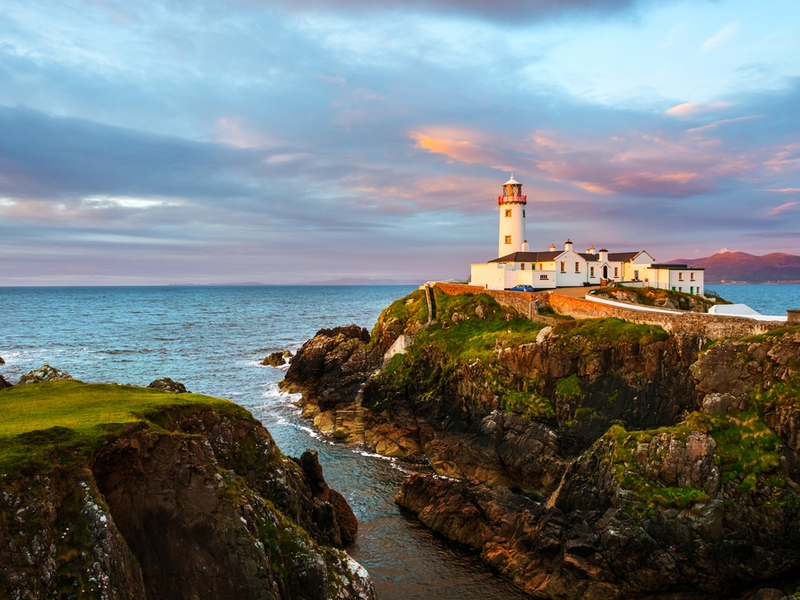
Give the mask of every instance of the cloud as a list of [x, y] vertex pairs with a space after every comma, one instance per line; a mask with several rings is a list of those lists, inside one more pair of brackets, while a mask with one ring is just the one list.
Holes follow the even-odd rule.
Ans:
[[768, 189], [765, 191], [776, 193], [800, 193], [800, 188], [784, 188], [780, 189]]
[[779, 214], [791, 208], [800, 204], [800, 202], [795, 201], [793, 202], [788, 202], [781, 205], [773, 208], [766, 213], [769, 216], [774, 216]]
[[707, 51], [716, 48], [724, 41], [729, 38], [737, 32], [739, 28], [738, 23], [729, 23], [723, 27], [713, 36], [704, 42], [701, 47], [701, 51]]
[[306, 11], [325, 9], [333, 11], [349, 13], [369, 13], [398, 11], [407, 12], [422, 12], [450, 16], [464, 16], [499, 22], [506, 24], [517, 24], [521, 22], [534, 22], [559, 18], [604, 17], [625, 15], [643, 6], [658, 4], [669, 4], [670, 0], [501, 0], [490, 3], [479, 0], [388, 0], [378, 3], [368, 0], [293, 0], [289, 6], [292, 10], [302, 10]]
[[688, 119], [725, 110], [730, 108], [732, 104], [725, 102], [706, 103], [694, 102], [688, 102], [674, 106], [663, 113], [668, 116], [672, 116], [684, 119]]
[[760, 118], [760, 115], [753, 115], [749, 116], [745, 116], [731, 119], [725, 119], [713, 122], [706, 125], [694, 128], [688, 129], [686, 133], [696, 133], [716, 128], [720, 126]]

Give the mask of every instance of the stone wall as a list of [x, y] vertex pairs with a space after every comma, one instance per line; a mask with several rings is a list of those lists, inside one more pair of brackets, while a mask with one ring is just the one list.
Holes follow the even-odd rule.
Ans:
[[558, 314], [571, 316], [578, 319], [616, 317], [634, 323], [656, 325], [663, 327], [668, 333], [678, 333], [683, 332], [701, 335], [710, 339], [730, 337], [736, 338], [760, 334], [770, 330], [786, 326], [786, 322], [758, 321], [741, 317], [686, 312], [678, 314], [668, 314], [617, 307], [593, 302], [560, 294], [556, 291], [531, 293], [490, 290], [477, 286], [436, 282], [435, 286], [448, 295], [485, 293], [495, 298], [500, 305], [514, 308], [522, 315], [532, 319], [537, 313], [536, 302], [547, 304]]
[[633, 323], [659, 325], [670, 333], [684, 332], [702, 335], [710, 339], [732, 337], [736, 338], [760, 334], [770, 330], [786, 326], [786, 322], [774, 321], [760, 321], [739, 317], [688, 312], [677, 314], [668, 314], [630, 309], [602, 304], [583, 299], [566, 296], [553, 292], [550, 297], [550, 304], [555, 312], [581, 319], [605, 317], [617, 317]]

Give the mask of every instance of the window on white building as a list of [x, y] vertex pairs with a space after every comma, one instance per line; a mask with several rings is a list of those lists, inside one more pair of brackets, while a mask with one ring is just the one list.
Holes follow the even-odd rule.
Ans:
[[511, 217], [512, 215], [512, 210], [510, 209], [506, 209], [505, 212], [505, 217]]
[[512, 236], [508, 235], [504, 237], [505, 243], [506, 244], [511, 244], [511, 237]]
[[639, 272], [638, 270], [634, 270], [634, 280], [637, 280], [638, 282], [639, 276]]
[[549, 278], [547, 274], [541, 274], [540, 276], [540, 280], [548, 280]]
[[542, 267], [543, 269], [541, 262], [538, 266], [538, 269], [541, 270], [542, 270]]
[[580, 273], [580, 264], [579, 262], [575, 262], [575, 273]]
[[619, 269], [618, 267], [614, 267], [614, 277], [617, 278], [619, 273]]
[[526, 214], [525, 209], [524, 210], [523, 208], [522, 213], [523, 218], [525, 218]]
[[562, 273], [565, 273], [566, 271], [566, 263], [562, 261], [561, 263], [560, 261], [560, 269]]
[[679, 272], [678, 275], [678, 281], [683, 281], [683, 272]]
[[690, 279], [691, 281], [695, 281], [695, 273], [693, 272], [691, 273], [690, 274]]
[[525, 263], [521, 263], [521, 270], [525, 270]]
[[590, 277], [595, 277], [595, 267], [590, 267]]

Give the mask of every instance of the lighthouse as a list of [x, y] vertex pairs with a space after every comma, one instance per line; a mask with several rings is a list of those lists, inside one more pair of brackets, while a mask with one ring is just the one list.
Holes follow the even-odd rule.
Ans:
[[526, 244], [525, 231], [525, 208], [527, 201], [526, 196], [522, 195], [522, 185], [514, 179], [513, 175], [503, 186], [504, 195], [498, 197], [499, 219], [498, 258], [517, 252], [524, 251], [523, 244]]

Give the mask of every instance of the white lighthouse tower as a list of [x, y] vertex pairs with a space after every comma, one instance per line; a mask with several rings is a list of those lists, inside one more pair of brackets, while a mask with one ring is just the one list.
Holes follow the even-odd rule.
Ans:
[[513, 175], [503, 186], [504, 195], [498, 197], [499, 214], [499, 226], [498, 257], [502, 257], [513, 253], [528, 250], [522, 246], [527, 245], [525, 235], [525, 207], [528, 199], [522, 193], [522, 185], [514, 179]]

